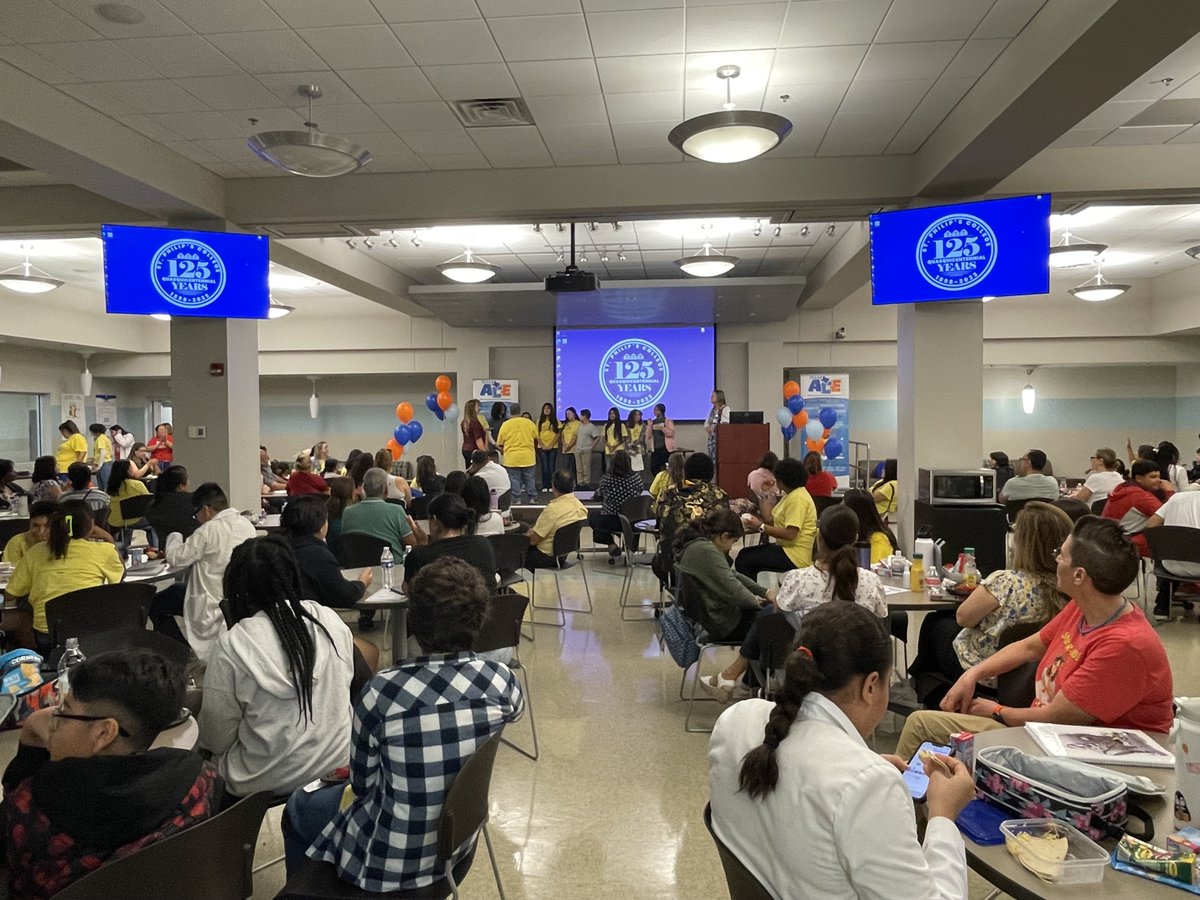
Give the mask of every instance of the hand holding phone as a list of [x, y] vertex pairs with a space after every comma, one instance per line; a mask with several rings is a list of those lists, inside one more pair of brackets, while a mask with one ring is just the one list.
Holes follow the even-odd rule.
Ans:
[[907, 767], [902, 776], [912, 797], [919, 802], [925, 800], [929, 785], [929, 775], [926, 770], [926, 766], [921, 758], [923, 754], [935, 754], [946, 756], [950, 754], [951, 748], [947, 746], [937, 745], [930, 742], [923, 742], [909, 762]]

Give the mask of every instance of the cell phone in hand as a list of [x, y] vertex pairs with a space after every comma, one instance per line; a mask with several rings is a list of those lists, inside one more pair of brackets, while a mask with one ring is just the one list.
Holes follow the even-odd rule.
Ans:
[[902, 777], [912, 797], [918, 801], [924, 801], [928, 790], [929, 778], [925, 771], [924, 764], [920, 758], [923, 753], [932, 753], [940, 755], [949, 756], [951, 752], [951, 747], [938, 745], [931, 742], [923, 742], [910, 761]]

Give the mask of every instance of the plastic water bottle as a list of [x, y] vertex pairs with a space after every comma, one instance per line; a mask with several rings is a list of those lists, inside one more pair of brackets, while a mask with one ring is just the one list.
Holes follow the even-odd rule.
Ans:
[[975, 557], [975, 552], [973, 547], [964, 547], [963, 585], [968, 588], [973, 589], [978, 585], [979, 575]]
[[385, 589], [391, 589], [393, 586], [393, 571], [395, 564], [393, 553], [390, 547], [385, 547], [382, 553], [380, 563], [382, 570], [382, 584]]
[[60, 695], [65, 695], [69, 690], [69, 672], [77, 664], [84, 661], [85, 657], [79, 646], [79, 639], [72, 637], [65, 640], [64, 652], [60, 658], [57, 669], [59, 677], [58, 682]]

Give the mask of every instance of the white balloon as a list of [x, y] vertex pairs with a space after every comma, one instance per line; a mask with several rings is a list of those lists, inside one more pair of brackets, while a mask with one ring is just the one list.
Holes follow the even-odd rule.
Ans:
[[824, 427], [818, 419], [812, 418], [806, 423], [805, 430], [807, 438], [813, 440], [819, 440], [822, 436], [824, 432]]

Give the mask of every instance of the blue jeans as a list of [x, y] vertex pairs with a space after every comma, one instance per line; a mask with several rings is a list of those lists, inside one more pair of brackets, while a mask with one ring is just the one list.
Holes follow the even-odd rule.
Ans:
[[308, 849], [337, 813], [345, 786], [344, 782], [323, 787], [313, 792], [306, 792], [302, 788], [294, 791], [288, 799], [281, 822], [285, 854], [285, 866], [289, 876], [303, 863]]
[[508, 467], [507, 470], [509, 475], [512, 494], [512, 502], [516, 504], [523, 491], [528, 498], [533, 499], [537, 494], [535, 474], [536, 466], [528, 466], [526, 467]]
[[99, 490], [106, 491], [113, 464], [112, 462], [107, 462], [100, 466], [94, 476], [95, 485]]
[[558, 454], [558, 449], [539, 449], [537, 453], [541, 471], [541, 483], [542, 489], [548, 491], [552, 485], [552, 476], [557, 466]]

